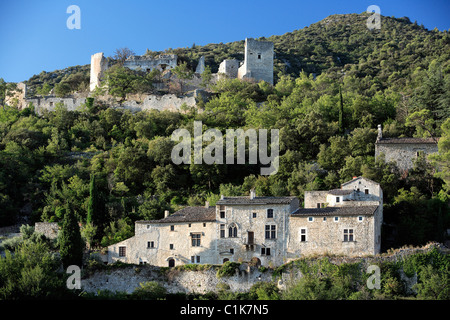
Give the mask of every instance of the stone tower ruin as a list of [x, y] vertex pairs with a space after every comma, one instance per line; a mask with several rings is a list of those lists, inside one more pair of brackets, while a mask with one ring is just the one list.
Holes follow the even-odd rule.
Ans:
[[244, 62], [238, 71], [238, 78], [243, 79], [249, 78], [258, 81], [264, 80], [273, 86], [273, 64], [274, 46], [272, 42], [266, 41], [258, 41], [251, 38], [246, 38], [245, 43], [245, 58]]
[[90, 91], [94, 91], [96, 87], [100, 85], [100, 81], [102, 77], [104, 72], [108, 67], [108, 62], [106, 58], [104, 57], [103, 52], [102, 52], [91, 55], [90, 81]]

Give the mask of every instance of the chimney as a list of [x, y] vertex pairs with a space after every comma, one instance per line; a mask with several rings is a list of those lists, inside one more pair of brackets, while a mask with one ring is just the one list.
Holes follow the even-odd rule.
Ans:
[[205, 201], [205, 208], [209, 208], [209, 201]]
[[164, 218], [167, 218], [169, 215], [169, 210], [165, 210], [164, 213]]
[[255, 198], [256, 196], [255, 189], [254, 188], [250, 190], [250, 198], [251, 200]]
[[382, 126], [380, 123], [378, 126], [378, 130], [377, 141], [381, 140], [382, 138]]

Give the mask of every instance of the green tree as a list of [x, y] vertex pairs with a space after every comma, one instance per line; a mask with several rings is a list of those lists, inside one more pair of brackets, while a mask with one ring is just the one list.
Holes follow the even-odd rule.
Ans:
[[417, 297], [420, 299], [431, 300], [450, 300], [450, 282], [449, 273], [434, 269], [432, 265], [428, 265], [426, 266], [422, 266], [419, 273], [419, 282], [414, 286], [418, 293]]
[[195, 72], [190, 69], [189, 68], [186, 62], [183, 62], [174, 68], [173, 67], [172, 72], [177, 76], [178, 80], [178, 84], [180, 89], [180, 94], [184, 93], [183, 92], [183, 85], [186, 80], [191, 80]]
[[90, 180], [89, 195], [89, 200], [88, 204], [87, 213], [86, 223], [91, 223], [94, 221], [92, 220], [97, 220], [97, 216], [99, 215], [99, 198], [98, 191], [97, 187], [95, 183], [95, 174], [91, 174]]
[[64, 268], [66, 268], [71, 265], [76, 265], [81, 267], [82, 263], [83, 253], [84, 247], [81, 236], [80, 229], [78, 223], [74, 214], [69, 211], [70, 210], [65, 209], [64, 219], [63, 220], [61, 229], [58, 240], [59, 244], [61, 258]]

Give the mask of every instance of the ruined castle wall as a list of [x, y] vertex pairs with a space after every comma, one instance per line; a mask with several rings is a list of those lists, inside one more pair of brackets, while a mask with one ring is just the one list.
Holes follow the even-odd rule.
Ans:
[[177, 55], [166, 55], [168, 56], [163, 56], [159, 58], [148, 58], [144, 56], [135, 56], [131, 57], [124, 62], [124, 67], [134, 70], [151, 71], [157, 67], [160, 71], [168, 70], [177, 67]]

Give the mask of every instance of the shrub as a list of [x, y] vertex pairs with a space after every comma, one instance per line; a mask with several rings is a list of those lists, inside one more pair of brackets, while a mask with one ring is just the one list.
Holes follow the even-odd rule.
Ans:
[[219, 269], [216, 274], [217, 278], [221, 278], [225, 276], [232, 276], [235, 274], [235, 270], [239, 267], [240, 264], [235, 262], [227, 261]]
[[154, 281], [152, 281], [148, 282], [140, 283], [140, 287], [135, 289], [135, 290], [131, 295], [131, 299], [146, 300], [151, 300], [164, 299], [166, 295], [167, 292], [165, 288], [158, 283]]

